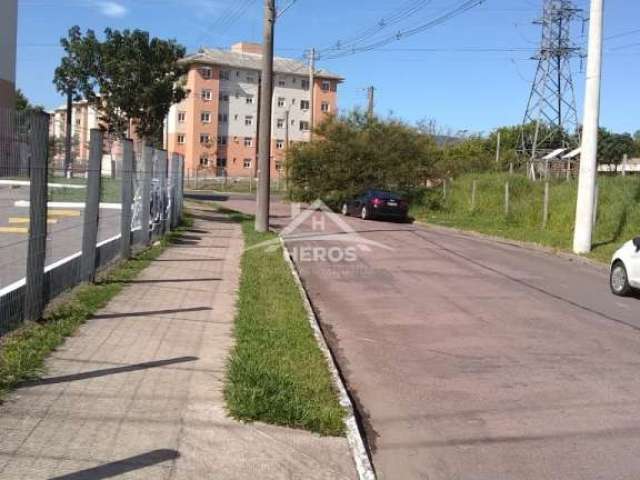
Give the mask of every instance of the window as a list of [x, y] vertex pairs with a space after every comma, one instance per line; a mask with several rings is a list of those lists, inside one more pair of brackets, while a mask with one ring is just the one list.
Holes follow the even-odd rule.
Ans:
[[254, 83], [256, 78], [251, 75], [247, 75], [246, 77], [246, 81], [249, 83]]
[[307, 121], [300, 121], [299, 126], [299, 127], [301, 131], [309, 130], [309, 122]]
[[310, 106], [310, 102], [307, 100], [301, 100], [300, 102], [300, 106], [301, 110], [308, 110]]
[[239, 115], [238, 114], [234, 114], [234, 120], [238, 120], [239, 119]]
[[284, 141], [279, 139], [277, 140], [276, 141], [276, 147], [277, 149], [281, 149], [284, 148]]
[[244, 146], [247, 147], [252, 147], [253, 143], [253, 139], [250, 137], [245, 137], [244, 140]]
[[219, 101], [224, 102], [228, 102], [229, 100], [229, 95], [227, 94], [220, 93], [219, 97]]
[[292, 99], [291, 100], [291, 105], [295, 105], [296, 103], [296, 99], [294, 98]]
[[225, 136], [218, 136], [217, 139], [217, 144], [220, 145], [226, 145], [227, 143], [227, 137]]
[[228, 70], [221, 70], [220, 73], [220, 79], [223, 80], [229, 80], [230, 77], [229, 72]]
[[284, 107], [286, 105], [286, 101], [284, 97], [278, 97], [277, 102], [277, 106], [280, 107]]
[[292, 83], [295, 84], [297, 83], [297, 81], [296, 77], [292, 77]]
[[278, 80], [278, 86], [281, 87], [285, 87], [286, 83], [286, 81], [282, 78]]
[[248, 95], [245, 100], [246, 102], [246, 104], [253, 104], [254, 102], [254, 97], [252, 95]]
[[200, 166], [201, 166], [205, 167], [209, 165], [209, 159], [207, 155], [202, 155], [199, 160]]
[[217, 158], [216, 163], [218, 168], [225, 168], [227, 165], [227, 159], [225, 158]]
[[212, 69], [209, 67], [203, 67], [199, 69], [201, 76], [205, 79], [211, 79], [212, 77]]
[[221, 123], [227, 123], [228, 121], [228, 114], [224, 114], [220, 113], [218, 115], [218, 121]]
[[275, 169], [278, 171], [282, 171], [283, 169], [283, 162], [281, 161], [276, 161], [275, 164]]
[[252, 126], [253, 124], [253, 116], [245, 116], [245, 126]]
[[180, 144], [184, 144], [185, 142], [185, 135], [183, 134], [179, 134], [181, 135], [177, 135], [177, 143]]
[[186, 112], [182, 111], [177, 113], [177, 121], [180, 123], [184, 123], [186, 119]]
[[330, 110], [329, 103], [327, 102], [322, 102], [321, 105], [321, 111], [324, 112], [329, 112]]
[[244, 159], [243, 162], [243, 168], [247, 169], [251, 168], [252, 161], [250, 160], [252, 159]]
[[203, 144], [209, 144], [210, 142], [210, 138], [209, 134], [200, 134], [200, 143]]
[[211, 121], [211, 113], [209, 112], [201, 112], [201, 121], [204, 123], [210, 123]]
[[331, 82], [327, 80], [323, 80], [322, 83], [322, 90], [325, 91], [329, 91], [331, 86]]
[[77, 119], [76, 121], [76, 125], [80, 125], [81, 123], [81, 119]]
[[277, 118], [277, 128], [281, 129], [282, 128], [284, 127], [284, 119], [279, 118], [278, 120]]
[[212, 94], [211, 90], [205, 89], [203, 91], [202, 89], [201, 96], [202, 100], [209, 101], [212, 99]]
[[309, 80], [305, 79], [304, 78], [301, 82], [301, 85], [302, 89], [307, 90], [309, 89]]

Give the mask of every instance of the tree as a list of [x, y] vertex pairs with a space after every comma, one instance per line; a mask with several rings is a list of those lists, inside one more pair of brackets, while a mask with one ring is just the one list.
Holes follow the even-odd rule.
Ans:
[[366, 114], [356, 111], [343, 118], [331, 117], [316, 128], [313, 142], [297, 144], [288, 150], [286, 164], [291, 197], [296, 200], [310, 201], [320, 197], [334, 207], [342, 200], [368, 188], [379, 188], [396, 190], [411, 195], [429, 179], [436, 175], [435, 168], [438, 156], [438, 149], [433, 137], [395, 119], [383, 120], [377, 118], [369, 119]]
[[53, 82], [59, 92], [66, 96], [65, 158], [64, 165], [65, 173], [70, 174], [72, 163], [72, 117], [73, 101], [79, 101], [82, 97], [80, 93], [92, 90], [91, 75], [91, 69], [97, 49], [97, 42], [94, 32], [89, 30], [84, 38], [81, 33], [80, 28], [76, 25], [69, 30], [67, 38], [62, 38], [60, 42], [67, 55], [62, 58], [60, 65], [55, 69]]
[[100, 45], [99, 54], [94, 70], [99, 96], [93, 90], [86, 92], [89, 99], [102, 106], [104, 118], [111, 132], [120, 137], [126, 137], [133, 122], [137, 134], [152, 144], [161, 145], [164, 120], [172, 104], [180, 102], [187, 96], [181, 81], [187, 70], [179, 61], [186, 53], [185, 48], [174, 41], [150, 38], [148, 33], [138, 30], [121, 32], [108, 29], [104, 31], [106, 39]]
[[44, 107], [40, 105], [35, 105], [31, 104], [29, 100], [20, 89], [17, 89], [15, 95], [16, 100], [15, 101], [15, 107], [16, 111], [28, 111], [26, 112], [33, 111], [44, 112]]
[[613, 133], [604, 128], [599, 128], [598, 155], [598, 159], [599, 163], [610, 164], [620, 164], [625, 154], [630, 156], [634, 154], [636, 149], [636, 145], [632, 136], [628, 133], [619, 134]]

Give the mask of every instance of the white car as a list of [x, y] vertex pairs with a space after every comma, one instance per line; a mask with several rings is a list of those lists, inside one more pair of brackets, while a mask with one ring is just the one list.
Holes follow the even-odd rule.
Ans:
[[615, 295], [624, 296], [629, 295], [633, 289], [640, 289], [640, 236], [628, 242], [619, 249], [614, 255], [611, 262], [610, 281], [611, 290]]

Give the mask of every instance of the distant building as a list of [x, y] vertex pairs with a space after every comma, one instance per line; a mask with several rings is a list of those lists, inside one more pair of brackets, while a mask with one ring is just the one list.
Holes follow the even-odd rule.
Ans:
[[[205, 49], [182, 60], [189, 66], [186, 84], [189, 95], [185, 100], [171, 108], [167, 121], [166, 148], [171, 152], [177, 152], [185, 156], [185, 166], [187, 170], [205, 169], [217, 175], [248, 176], [255, 175], [257, 170], [257, 147], [262, 52], [261, 45], [252, 43], [236, 43], [229, 50]], [[310, 101], [313, 94], [314, 121], [317, 126], [327, 115], [337, 112], [337, 88], [343, 79], [338, 75], [322, 70], [315, 71], [314, 85], [310, 87], [308, 66], [300, 61], [276, 57], [274, 61], [273, 101], [271, 147], [272, 155], [272, 174], [277, 174], [283, 167], [287, 138], [290, 143], [308, 141], [310, 137]]]
[[[73, 160], [76, 167], [85, 167], [89, 156], [89, 150], [90, 130], [99, 128], [100, 124], [99, 119], [100, 115], [96, 108], [84, 99], [83, 101], [73, 102], [71, 128]], [[66, 105], [62, 105], [50, 113], [50, 136], [55, 142], [56, 148], [53, 156], [55, 168], [62, 168], [65, 155], [64, 148], [64, 144], [66, 136], [66, 120], [67, 114]]]

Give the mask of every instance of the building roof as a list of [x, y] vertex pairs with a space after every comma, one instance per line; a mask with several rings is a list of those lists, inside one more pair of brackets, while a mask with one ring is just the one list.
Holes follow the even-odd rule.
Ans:
[[[182, 61], [186, 63], [208, 63], [239, 68], [257, 70], [261, 70], [262, 55], [254, 53], [232, 51], [228, 50], [204, 48], [198, 52], [187, 56]], [[274, 72], [281, 74], [292, 74], [305, 75], [308, 70], [308, 65], [302, 62], [297, 60], [279, 57], [274, 57]], [[315, 75], [320, 78], [332, 79], [340, 81], [345, 80], [341, 76], [323, 69], [316, 69]]]

